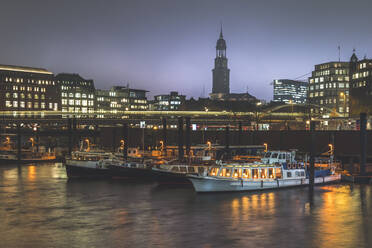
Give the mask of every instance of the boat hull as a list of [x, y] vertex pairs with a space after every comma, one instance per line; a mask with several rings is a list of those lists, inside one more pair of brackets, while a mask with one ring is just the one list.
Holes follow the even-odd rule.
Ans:
[[109, 170], [106, 168], [99, 168], [84, 166], [75, 165], [66, 163], [66, 172], [68, 177], [71, 178], [109, 178], [110, 174], [109, 175]]
[[166, 171], [158, 170], [153, 170], [153, 172], [158, 183], [161, 184], [172, 184], [187, 185], [191, 185], [191, 182], [186, 175], [187, 174], [181, 173], [175, 173]]
[[[208, 177], [188, 176], [189, 180], [191, 181], [196, 192], [200, 193], [205, 192], [222, 192], [245, 191], [252, 191], [270, 189], [274, 189], [291, 187], [300, 186], [304, 186], [309, 184], [309, 179], [290, 179], [284, 180], [280, 179], [276, 180], [253, 180], [249, 181], [213, 178], [214, 177]], [[332, 176], [320, 177], [315, 178], [314, 183], [317, 184], [322, 184], [336, 182], [340, 181], [341, 177], [340, 175], [330, 175]]]
[[108, 165], [110, 177], [114, 179], [133, 179], [148, 180], [152, 180], [154, 179], [154, 175], [151, 170], [150, 168], [130, 168], [118, 165], [110, 165], [109, 167]]

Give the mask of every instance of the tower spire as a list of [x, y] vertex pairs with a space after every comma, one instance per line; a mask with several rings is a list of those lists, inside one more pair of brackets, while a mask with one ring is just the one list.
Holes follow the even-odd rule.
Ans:
[[222, 24], [222, 20], [220, 23], [220, 39], [223, 39], [223, 35]]

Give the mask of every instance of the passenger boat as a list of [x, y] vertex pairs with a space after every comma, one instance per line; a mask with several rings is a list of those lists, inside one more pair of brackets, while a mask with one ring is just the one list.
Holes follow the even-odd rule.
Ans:
[[177, 163], [175, 164], [161, 164], [152, 168], [152, 171], [155, 176], [158, 183], [163, 184], [191, 184], [191, 183], [186, 176], [186, 175], [190, 175], [204, 173], [205, 170], [209, 170], [207, 166], [199, 165], [193, 165], [181, 164]]
[[[157, 180], [161, 184], [191, 184], [190, 180], [187, 177], [188, 174], [194, 174], [196, 175], [208, 170], [209, 167], [215, 164], [216, 158], [220, 158], [226, 156], [226, 151], [225, 146], [212, 146], [209, 142], [208, 146], [192, 146], [191, 148], [192, 154], [189, 159], [189, 163], [182, 163], [177, 160], [170, 161], [160, 165], [152, 167], [152, 170]], [[263, 151], [264, 146], [234, 146], [229, 149], [232, 156], [234, 160], [243, 161], [255, 161], [258, 157], [259, 151]]]
[[66, 158], [66, 164], [65, 162], [67, 176], [70, 178], [82, 177], [87, 178], [100, 178], [109, 177], [109, 165], [106, 161], [112, 158], [113, 154], [108, 152], [100, 151], [76, 151], [71, 153], [71, 157]]
[[[309, 184], [309, 180], [306, 175], [305, 167], [303, 163], [277, 163], [273, 164], [257, 163], [240, 164], [226, 163], [220, 163], [219, 166], [214, 166], [203, 174], [186, 176], [192, 183], [196, 192], [217, 192], [240, 191], [246, 191], [270, 189], [282, 188], [305, 185]], [[327, 183], [339, 181], [341, 177], [337, 174], [331, 174], [320, 177], [315, 177], [314, 183], [317, 184]]]
[[56, 156], [52, 153], [47, 153], [35, 152], [31, 150], [22, 149], [20, 159], [18, 159], [17, 151], [15, 150], [0, 150], [0, 164], [8, 164], [21, 163], [23, 164], [30, 163], [53, 162], [57, 160]]

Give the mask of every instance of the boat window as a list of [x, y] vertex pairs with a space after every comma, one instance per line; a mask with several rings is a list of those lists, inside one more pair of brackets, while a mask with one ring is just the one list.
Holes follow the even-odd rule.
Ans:
[[286, 160], [288, 161], [292, 160], [290, 158], [290, 154], [288, 152], [286, 155]]
[[174, 172], [178, 172], [179, 170], [177, 166], [173, 166], [175, 167], [172, 167], [171, 171]]
[[282, 178], [282, 175], [281, 168], [275, 168], [275, 177], [278, 178]]
[[287, 172], [287, 177], [292, 177], [292, 173], [291, 172]]
[[260, 174], [261, 178], [267, 178], [267, 169], [261, 169], [261, 173]]
[[250, 178], [250, 169], [245, 168], [244, 170], [243, 168], [243, 176], [241, 177], [246, 178]]
[[277, 158], [278, 157], [278, 153], [272, 153], [271, 159], [272, 158]]
[[217, 175], [219, 168], [212, 168], [210, 171], [210, 176], [217, 176]]
[[234, 170], [233, 177], [235, 178], [239, 178], [237, 177], [241, 178], [242, 174], [242, 169], [235, 168]]
[[231, 168], [227, 168], [226, 171], [226, 177], [231, 177], [232, 173], [231, 174], [232, 169]]
[[186, 167], [182, 166], [180, 168], [180, 172], [187, 172]]
[[300, 176], [300, 172], [296, 171], [295, 172], [295, 176], [298, 177]]
[[252, 169], [252, 177], [255, 179], [259, 177], [259, 173], [258, 169]]
[[268, 169], [269, 173], [269, 178], [274, 178], [274, 168], [270, 168]]
[[194, 167], [188, 167], [188, 172], [191, 173], [195, 173]]
[[305, 176], [305, 172], [303, 171], [301, 171], [301, 176]]
[[220, 176], [225, 177], [231, 177], [231, 173], [232, 175], [231, 170], [233, 169], [229, 168], [223, 168], [220, 173]]
[[271, 152], [267, 152], [264, 157], [266, 158], [270, 158], [271, 154]]
[[279, 155], [279, 159], [285, 159], [285, 153], [284, 155], [283, 153]]

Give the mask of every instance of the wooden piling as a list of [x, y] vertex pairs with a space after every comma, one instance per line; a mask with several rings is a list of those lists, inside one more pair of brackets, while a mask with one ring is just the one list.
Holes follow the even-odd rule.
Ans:
[[162, 136], [163, 148], [163, 152], [164, 154], [162, 155], [166, 155], [168, 153], [166, 152], [167, 146], [167, 122], [166, 117], [163, 117], [162, 120]]
[[315, 168], [315, 141], [316, 143], [315, 134], [315, 124], [317, 124], [313, 121], [311, 121], [310, 124], [310, 134], [311, 138], [310, 147], [310, 156], [309, 172], [309, 187], [311, 192], [313, 192], [314, 188], [314, 184]]
[[17, 126], [17, 158], [18, 162], [21, 162], [21, 154], [22, 156], [21, 152], [22, 154], [21, 147], [22, 149], [21, 142], [21, 130], [20, 123], [18, 123]]
[[230, 142], [230, 129], [229, 125], [226, 125], [225, 130], [225, 147], [227, 158], [228, 159], [230, 159], [230, 148], [229, 150]]
[[182, 161], [184, 157], [183, 140], [183, 117], [178, 117], [178, 149], [179, 155], [178, 153], [179, 161]]
[[72, 122], [71, 118], [68, 118], [68, 150], [69, 148], [68, 152], [70, 156], [72, 152], [72, 145], [73, 147], [72, 142]]
[[366, 171], [366, 151], [367, 143], [366, 134], [366, 130], [367, 118], [366, 113], [360, 113], [360, 175], [365, 175]]
[[128, 123], [123, 123], [123, 138], [124, 142], [123, 153], [124, 159], [127, 160], [128, 156], [128, 146], [129, 142], [128, 137]]
[[190, 156], [191, 144], [191, 119], [190, 117], [186, 117], [186, 153], [188, 158]]

